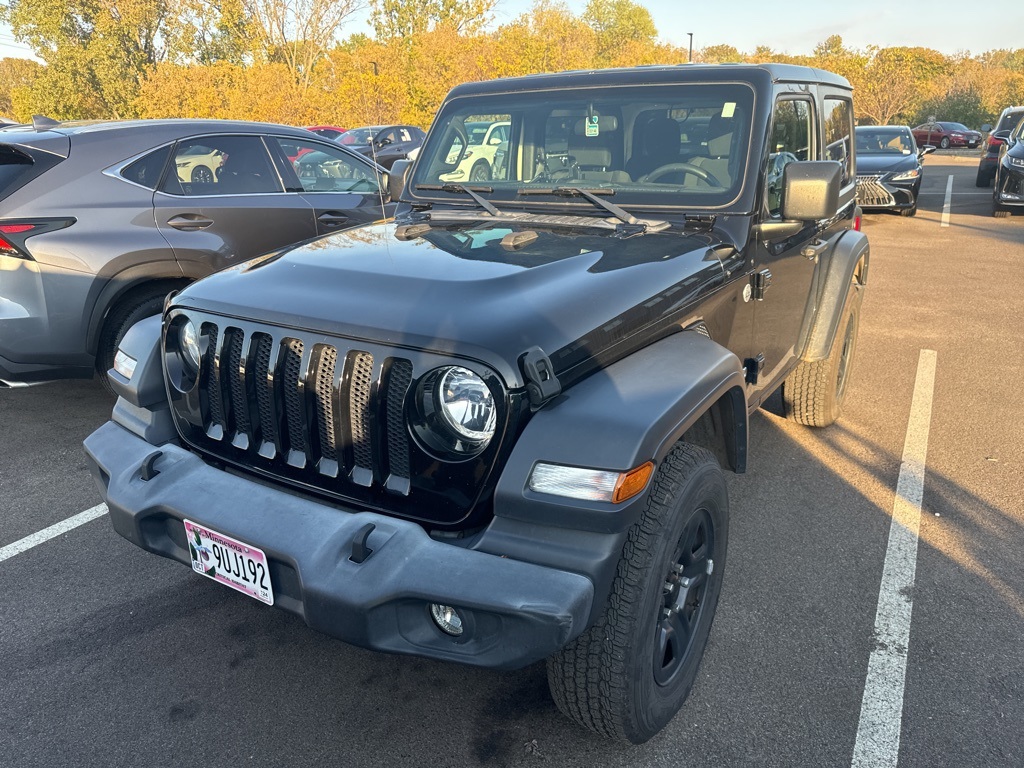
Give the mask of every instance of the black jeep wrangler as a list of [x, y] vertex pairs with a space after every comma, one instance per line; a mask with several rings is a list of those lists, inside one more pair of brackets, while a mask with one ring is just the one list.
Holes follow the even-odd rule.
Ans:
[[85, 442], [115, 530], [132, 542], [263, 602], [297, 613], [313, 628], [362, 647], [497, 668], [516, 668], [546, 659], [551, 693], [564, 714], [599, 733], [640, 743], [671, 721], [694, 682], [721, 590], [729, 528], [725, 470], [745, 471], [749, 414], [778, 388], [791, 419], [822, 427], [838, 418], [848, 386], [868, 265], [868, 244], [856, 225], [852, 89], [836, 75], [799, 66], [656, 66], [542, 75], [459, 86], [445, 100], [415, 165], [397, 163], [389, 179], [391, 195], [403, 201], [395, 222], [364, 226], [256, 259], [193, 284], [168, 300], [162, 317], [144, 320], [127, 333], [110, 376], [119, 397], [112, 419]]

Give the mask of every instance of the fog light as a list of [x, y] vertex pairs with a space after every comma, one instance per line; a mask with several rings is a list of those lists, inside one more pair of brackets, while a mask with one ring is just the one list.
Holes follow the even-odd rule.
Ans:
[[126, 379], [130, 381], [137, 365], [137, 361], [118, 349], [115, 356], [113, 369]]
[[444, 632], [452, 636], [460, 636], [464, 630], [462, 618], [456, 609], [450, 606], [431, 603], [430, 608], [432, 617], [437, 626]]

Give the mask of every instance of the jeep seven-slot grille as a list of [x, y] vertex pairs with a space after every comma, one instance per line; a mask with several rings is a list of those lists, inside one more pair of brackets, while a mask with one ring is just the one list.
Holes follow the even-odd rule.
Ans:
[[[296, 469], [306, 482], [338, 492], [346, 481], [366, 488], [379, 484], [392, 493], [409, 493], [410, 448], [403, 410], [413, 373], [412, 362], [401, 358], [375, 359], [372, 353], [357, 349], [341, 349], [320, 337], [303, 339], [285, 331], [275, 338], [264, 332], [245, 333], [240, 327], [222, 327], [207, 322], [202, 325], [207, 351], [200, 383], [205, 448], [223, 457], [271, 470], [276, 466], [295, 480]], [[386, 409], [374, 419], [377, 407]]]

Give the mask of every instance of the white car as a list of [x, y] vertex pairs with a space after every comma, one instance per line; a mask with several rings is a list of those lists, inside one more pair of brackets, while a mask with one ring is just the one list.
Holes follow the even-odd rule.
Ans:
[[488, 181], [493, 178], [496, 153], [507, 146], [511, 122], [505, 121], [491, 122], [467, 122], [465, 126], [468, 136], [468, 146], [455, 171], [440, 176], [441, 180], [447, 182], [461, 182], [466, 181], [475, 182]]

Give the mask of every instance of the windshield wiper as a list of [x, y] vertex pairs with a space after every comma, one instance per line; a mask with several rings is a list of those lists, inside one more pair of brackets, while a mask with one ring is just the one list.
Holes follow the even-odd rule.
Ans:
[[419, 190], [437, 190], [452, 193], [456, 193], [467, 194], [482, 208], [492, 216], [498, 216], [502, 214], [496, 207], [487, 200], [479, 195], [478, 192], [493, 193], [493, 187], [481, 186], [470, 187], [462, 184], [454, 183], [447, 183], [443, 184], [418, 184], [415, 188]]
[[669, 222], [659, 220], [639, 219], [620, 207], [598, 196], [600, 194], [610, 195], [614, 194], [614, 190], [601, 188], [592, 190], [575, 187], [557, 187], [555, 188], [540, 188], [536, 189], [524, 188], [518, 191], [519, 196], [545, 195], [563, 197], [582, 197], [598, 207], [610, 213], [616, 218], [628, 226], [637, 228], [641, 231], [649, 231], [654, 232], [661, 231], [670, 227]]

